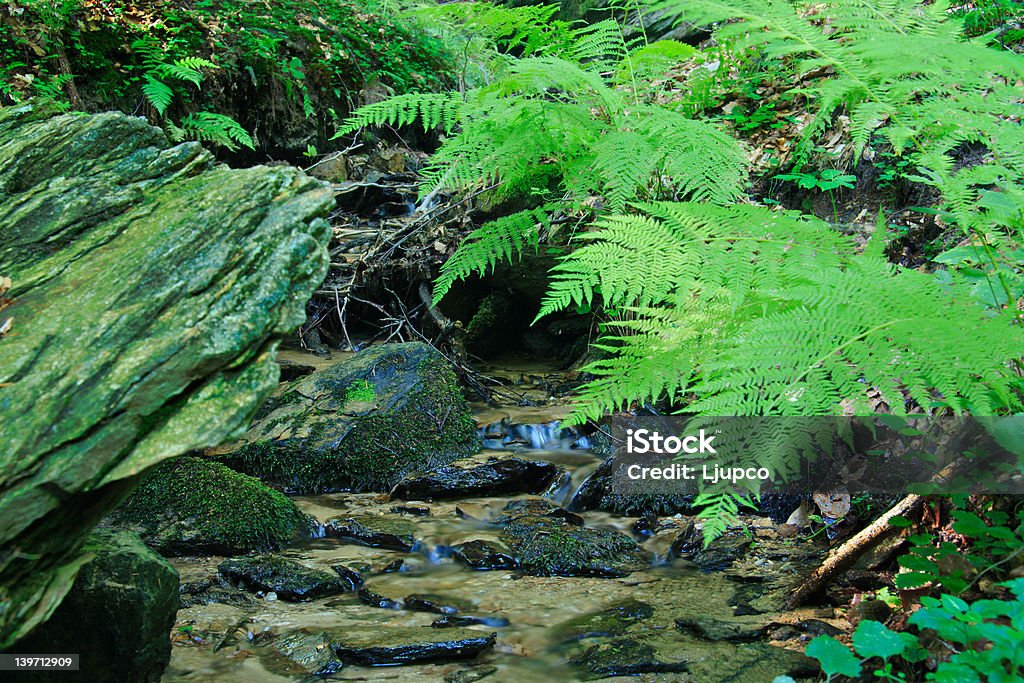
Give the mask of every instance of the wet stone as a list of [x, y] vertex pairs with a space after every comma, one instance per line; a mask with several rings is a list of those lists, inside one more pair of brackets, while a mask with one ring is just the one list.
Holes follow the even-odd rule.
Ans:
[[617, 531], [574, 526], [561, 520], [545, 517], [522, 517], [507, 526], [501, 533], [501, 540], [508, 544], [524, 573], [539, 576], [568, 576], [621, 577], [649, 567], [653, 559], [652, 553], [639, 547], [633, 539]]
[[343, 584], [347, 586], [346, 592], [354, 591], [363, 585], [363, 580], [359, 572], [344, 565], [332, 565], [331, 569], [337, 573]]
[[594, 680], [616, 676], [634, 676], [651, 673], [674, 673], [685, 672], [690, 670], [686, 661], [669, 662], [661, 661], [657, 656], [657, 652], [653, 646], [633, 639], [618, 639], [607, 643], [596, 645], [571, 658], [569, 662], [580, 669], [582, 680]]
[[472, 683], [483, 679], [497, 672], [497, 667], [491, 666], [481, 666], [462, 670], [448, 674], [444, 677], [444, 683]]
[[290, 673], [307, 673], [317, 676], [323, 676], [337, 672], [343, 667], [343, 663], [334, 652], [331, 642], [324, 633], [301, 630], [274, 637], [269, 643], [269, 648], [279, 655], [285, 660], [285, 669]]
[[401, 609], [402, 605], [399, 601], [388, 598], [366, 588], [361, 588], [357, 594], [359, 601], [369, 606], [386, 609]]
[[600, 610], [575, 617], [555, 626], [552, 632], [554, 639], [561, 643], [592, 637], [619, 636], [636, 623], [649, 618], [653, 615], [652, 605], [633, 599], [627, 599], [612, 604]]
[[517, 561], [511, 555], [511, 551], [499, 543], [485, 540], [474, 540], [451, 547], [452, 557], [457, 561], [474, 570], [507, 570], [516, 569], [518, 565]]
[[753, 620], [740, 618], [732, 620], [726, 620], [716, 617], [689, 616], [676, 619], [676, 627], [683, 631], [691, 633], [706, 640], [737, 642], [751, 642], [763, 638], [771, 625], [762, 618]]
[[339, 516], [330, 518], [325, 521], [325, 534], [328, 536], [367, 546], [408, 552], [413, 550], [417, 543], [415, 537], [416, 527], [414, 523], [406, 519], [392, 518], [374, 515], [362, 515], [358, 516]]
[[691, 528], [682, 530], [673, 543], [671, 549], [672, 554], [689, 559], [702, 572], [720, 571], [728, 568], [737, 560], [746, 554], [751, 544], [751, 539], [745, 535], [736, 533], [728, 533], [713, 540], [706, 548], [703, 544], [703, 534]]
[[475, 464], [478, 460], [470, 459], [456, 462], [421, 475], [408, 478], [400, 482], [391, 492], [392, 497], [402, 499], [435, 500], [522, 493], [543, 493], [564, 470], [551, 462], [519, 459], [515, 457], [491, 458], [485, 463]]
[[239, 583], [249, 590], [257, 590], [276, 593], [278, 598], [289, 601], [298, 601], [338, 594], [352, 589], [337, 576], [317, 569], [310, 568], [296, 562], [276, 556], [260, 556], [249, 558], [235, 558], [224, 561], [218, 567], [218, 571], [228, 579]]
[[526, 516], [545, 516], [560, 519], [577, 526], [583, 526], [585, 520], [580, 516], [544, 499], [532, 499], [513, 500], [506, 504], [501, 515], [494, 520], [497, 525], [505, 526], [517, 519]]
[[449, 596], [433, 594], [410, 594], [403, 599], [405, 608], [409, 610], [449, 615], [472, 610], [474, 605], [470, 602]]
[[[808, 619], [797, 622], [796, 626], [801, 632], [814, 637], [819, 636], [823, 636], [838, 637], [842, 632], [840, 629], [825, 622], [817, 619]], [[889, 618], [887, 613], [886, 618]]]
[[428, 516], [431, 514], [431, 510], [428, 506], [410, 505], [398, 505], [390, 508], [390, 511], [397, 514], [404, 514], [417, 517]]
[[369, 666], [401, 665], [437, 661], [448, 661], [473, 658], [495, 645], [495, 635], [462, 628], [440, 629], [417, 627], [379, 627], [375, 628], [355, 628], [333, 629], [326, 632], [338, 657], [347, 663]]

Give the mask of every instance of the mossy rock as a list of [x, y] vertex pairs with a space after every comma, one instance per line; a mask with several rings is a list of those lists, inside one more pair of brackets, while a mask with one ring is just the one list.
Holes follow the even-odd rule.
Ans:
[[0, 420], [4, 437], [0, 464], [0, 594], [0, 624], [0, 646], [9, 646], [52, 612], [70, 588], [83, 561], [80, 545], [95, 525], [129, 493], [145, 470], [165, 459], [237, 438], [261, 403], [277, 385], [276, 347], [305, 319], [304, 304], [327, 272], [329, 227], [323, 217], [334, 203], [328, 187], [288, 167], [233, 169], [216, 164], [198, 143], [171, 145], [163, 131], [138, 118], [117, 114], [48, 116], [45, 110], [28, 105], [0, 108], [0, 274], [13, 282], [3, 314], [14, 322], [0, 341]]
[[166, 556], [205, 554], [227, 555], [278, 550], [300, 537], [309, 537], [314, 520], [300, 511], [291, 500], [252, 477], [238, 473], [223, 465], [204, 458], [182, 457], [160, 464], [149, 473], [134, 494], [111, 515], [110, 521], [116, 525], [129, 527], [138, 532], [145, 543]]
[[649, 567], [653, 559], [652, 553], [639, 547], [633, 539], [617, 531], [576, 526], [565, 521], [549, 517], [527, 517], [518, 518], [506, 526], [501, 533], [501, 540], [507, 544], [515, 556], [522, 571], [528, 574], [542, 576], [572, 576], [621, 577]]
[[208, 452], [232, 468], [290, 492], [313, 493], [342, 490], [388, 491], [409, 473], [433, 469], [479, 451], [480, 443], [472, 416], [449, 363], [431, 347], [420, 342], [374, 346], [346, 361], [288, 383], [262, 409], [241, 441]]
[[579, 640], [586, 638], [616, 636], [623, 634], [635, 623], [648, 619], [653, 616], [654, 611], [651, 605], [633, 598], [629, 598], [610, 605], [600, 610], [583, 614], [572, 618], [555, 626], [552, 632], [554, 640], [560, 643]]
[[98, 683], [121, 683], [125, 681], [158, 682], [171, 654], [170, 633], [179, 604], [177, 571], [164, 559], [148, 548], [132, 533], [121, 530], [97, 530], [87, 540], [83, 548], [90, 558], [79, 573], [71, 590], [51, 618], [17, 644], [15, 651], [22, 653], [57, 654], [76, 653], [80, 655], [79, 670], [59, 672], [20, 672], [11, 680], [26, 681], [62, 681]]
[[322, 570], [311, 568], [286, 558], [275, 556], [259, 556], [227, 559], [218, 565], [218, 573], [252, 591], [274, 592], [280, 599], [290, 601], [300, 601], [334, 595], [356, 589], [355, 585], [347, 578], [343, 579], [338, 573], [332, 574]]

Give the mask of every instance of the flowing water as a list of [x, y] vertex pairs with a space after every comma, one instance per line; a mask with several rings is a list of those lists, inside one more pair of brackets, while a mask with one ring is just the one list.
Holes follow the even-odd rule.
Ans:
[[[659, 533], [642, 541], [658, 558], [650, 568], [622, 578], [532, 577], [509, 571], [474, 571], [452, 560], [449, 546], [474, 539], [497, 540], [500, 528], [485, 521], [496, 517], [510, 500], [537, 496], [502, 496], [422, 503], [431, 510], [428, 516], [400, 515], [416, 524], [418, 545], [409, 553], [366, 547], [331, 538], [316, 538], [283, 552], [284, 556], [327, 571], [336, 564], [360, 568], [368, 590], [397, 601], [412, 593], [443, 595], [469, 604], [461, 613], [483, 619], [473, 630], [497, 634], [497, 646], [476, 660], [395, 667], [346, 666], [327, 680], [437, 681], [478, 679], [450, 677], [487, 674], [485, 681], [520, 683], [581, 680], [580, 670], [567, 664], [569, 657], [601, 641], [561, 644], [553, 626], [628, 598], [650, 604], [654, 615], [629, 627], [657, 649], [658, 658], [686, 659], [689, 673], [659, 673], [612, 680], [682, 681], [770, 681], [781, 672], [767, 645], [701, 638], [675, 628], [676, 619], [695, 619], [741, 627], [807, 614], [737, 616], [738, 596], [770, 595], [763, 578], [699, 572], [684, 559], [666, 560], [673, 533]], [[386, 609], [362, 604], [354, 592], [296, 604], [246, 592], [246, 604], [207, 604], [182, 609], [178, 614], [171, 661], [162, 681], [284, 682], [316, 680], [308, 675], [287, 672], [271, 649], [258, 645], [264, 633], [283, 633], [297, 629], [405, 626], [428, 627], [439, 615], [402, 609]], [[563, 406], [496, 409], [477, 405], [477, 417], [488, 446], [517, 449], [521, 457], [555, 462], [571, 475], [545, 496], [562, 505], [601, 460], [585, 449], [586, 441], [560, 430], [556, 420], [566, 414]], [[296, 498], [298, 506], [321, 521], [336, 515], [370, 513], [399, 516], [390, 508], [405, 501], [390, 501], [381, 494], [340, 493]], [[210, 580], [223, 558], [174, 558], [183, 583]], [[584, 514], [586, 526], [609, 528], [629, 533], [635, 519], [590, 512]], [[403, 560], [401, 571], [381, 571], [396, 560]]]

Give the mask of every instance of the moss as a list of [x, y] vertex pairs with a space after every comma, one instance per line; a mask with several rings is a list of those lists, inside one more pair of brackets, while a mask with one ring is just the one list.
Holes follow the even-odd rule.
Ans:
[[116, 524], [130, 526], [139, 530], [144, 541], [165, 555], [205, 552], [231, 554], [240, 552], [277, 550], [310, 531], [312, 520], [298, 509], [291, 500], [252, 477], [241, 474], [210, 460], [193, 457], [183, 457], [160, 464], [150, 472], [136, 491], [110, 518]]
[[[251, 428], [252, 440], [218, 459], [233, 468], [290, 492], [313, 493], [345, 489], [387, 491], [410, 472], [428, 470], [479, 451], [480, 444], [473, 418], [460, 390], [455, 375], [443, 357], [424, 344], [398, 344], [369, 349], [346, 363], [296, 381]], [[302, 404], [284, 399], [290, 395], [304, 395], [308, 400]], [[367, 398], [372, 391], [374, 403], [353, 401], [357, 398]]]
[[531, 575], [548, 576], [623, 576], [650, 565], [651, 555], [639, 547], [630, 537], [615, 531], [580, 527], [547, 517], [521, 517], [507, 526], [500, 537], [513, 549], [522, 569]]

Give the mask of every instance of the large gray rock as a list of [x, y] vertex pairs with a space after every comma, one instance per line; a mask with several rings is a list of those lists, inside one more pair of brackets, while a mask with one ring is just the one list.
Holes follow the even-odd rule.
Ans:
[[148, 548], [134, 535], [126, 531], [98, 530], [88, 538], [83, 551], [96, 554], [81, 569], [69, 593], [49, 620], [17, 644], [16, 652], [39, 654], [80, 654], [79, 670], [75, 672], [39, 672], [14, 674], [18, 681], [85, 681], [92, 683], [155, 682], [159, 680], [171, 654], [170, 633], [179, 604], [177, 571], [165, 560]]
[[82, 538], [135, 485], [137, 476], [163, 459], [234, 438], [276, 383], [278, 370], [273, 358], [278, 341], [304, 320], [304, 302], [326, 273], [328, 225], [321, 217], [332, 203], [330, 191], [293, 168], [280, 167], [234, 170], [218, 165], [196, 142], [171, 147], [163, 133], [140, 119], [117, 114], [45, 116], [28, 106], [0, 109], [0, 274], [14, 281], [6, 296], [14, 301], [0, 315], [13, 320], [9, 332], [0, 338], [0, 419], [4, 436], [0, 459], [0, 584], [0, 647], [8, 646], [52, 613], [72, 584], [83, 559], [79, 551]]
[[243, 440], [208, 451], [227, 465], [287, 491], [306, 493], [340, 490], [387, 491], [409, 473], [429, 470], [480, 450], [480, 443], [471, 414], [448, 362], [435, 350], [422, 342], [373, 346], [348, 360], [288, 383], [264, 405]]

